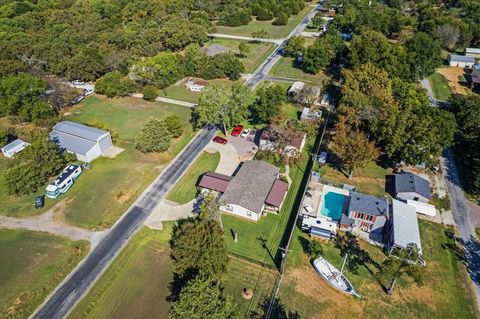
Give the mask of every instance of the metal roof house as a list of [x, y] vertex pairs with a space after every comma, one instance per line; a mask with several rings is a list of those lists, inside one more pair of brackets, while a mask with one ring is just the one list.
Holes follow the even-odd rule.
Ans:
[[60, 147], [64, 149], [68, 152], [73, 153], [77, 156], [77, 159], [86, 162], [91, 162], [113, 146], [112, 140], [109, 132], [92, 127], [69, 121], [63, 121], [55, 125], [50, 133], [50, 137], [54, 142], [58, 143]]
[[465, 55], [468, 57], [480, 58], [480, 48], [466, 48], [465, 51]]
[[432, 198], [429, 181], [419, 176], [412, 173], [404, 173], [402, 174], [394, 174], [394, 196], [398, 199], [405, 201], [410, 200], [419, 201], [424, 203], [428, 203]]
[[450, 66], [455, 67], [470, 68], [474, 66], [475, 64], [475, 60], [473, 57], [465, 56], [460, 55], [450, 54], [447, 59], [449, 63]]
[[1, 148], [2, 153], [5, 157], [10, 158], [14, 157], [15, 154], [20, 152], [24, 149], [30, 144], [19, 139], [18, 139]]

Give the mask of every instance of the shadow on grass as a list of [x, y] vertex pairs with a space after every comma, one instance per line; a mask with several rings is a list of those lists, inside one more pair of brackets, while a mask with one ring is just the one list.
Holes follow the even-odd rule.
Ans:
[[[281, 319], [300, 319], [302, 318], [297, 311], [288, 311], [285, 307], [281, 302], [279, 298], [275, 298], [272, 312], [270, 318]], [[248, 318], [255, 319], [262, 319], [266, 318], [271, 302], [269, 299], [265, 298], [260, 304], [259, 309], [255, 311], [253, 311], [249, 314]]]

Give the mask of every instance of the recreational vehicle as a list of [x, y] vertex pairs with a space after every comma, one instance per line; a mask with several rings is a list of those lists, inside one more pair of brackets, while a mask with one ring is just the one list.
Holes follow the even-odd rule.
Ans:
[[77, 164], [72, 164], [65, 168], [61, 174], [53, 181], [47, 186], [46, 191], [46, 196], [53, 199], [57, 198], [61, 193], [65, 193], [72, 187], [74, 182], [82, 173], [82, 167]]

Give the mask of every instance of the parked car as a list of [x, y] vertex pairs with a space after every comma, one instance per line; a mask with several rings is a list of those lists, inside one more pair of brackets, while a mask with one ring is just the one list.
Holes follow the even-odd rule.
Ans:
[[245, 138], [250, 134], [251, 130], [247, 128], [248, 129], [244, 129], [241, 134], [240, 136], [243, 138]]
[[83, 92], [84, 96], [86, 96], [90, 95], [94, 93], [94, 89], [92, 88], [87, 88], [89, 89], [84, 89]]
[[81, 95], [72, 100], [72, 103], [75, 104], [79, 103], [85, 98], [83, 97], [85, 96]]
[[238, 136], [242, 133], [243, 129], [243, 126], [241, 125], [236, 125], [233, 129], [231, 133], [231, 136], [235, 136], [234, 137]]
[[219, 136], [215, 136], [213, 139], [214, 142], [216, 143], [223, 144], [223, 145], [227, 144], [228, 140]]
[[72, 84], [76, 86], [83, 85], [85, 84], [84, 81], [78, 80], [74, 80], [73, 82], [72, 80]]

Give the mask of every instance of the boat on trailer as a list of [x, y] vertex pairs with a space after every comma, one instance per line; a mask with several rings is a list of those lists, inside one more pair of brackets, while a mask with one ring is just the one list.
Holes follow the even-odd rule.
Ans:
[[316, 258], [313, 262], [313, 266], [320, 275], [326, 281], [333, 287], [338, 290], [347, 294], [352, 295], [358, 296], [353, 286], [349, 281], [343, 274], [343, 270], [346, 260], [347, 256], [346, 255], [342, 267], [342, 271], [340, 271], [327, 261], [325, 258], [321, 257]]

